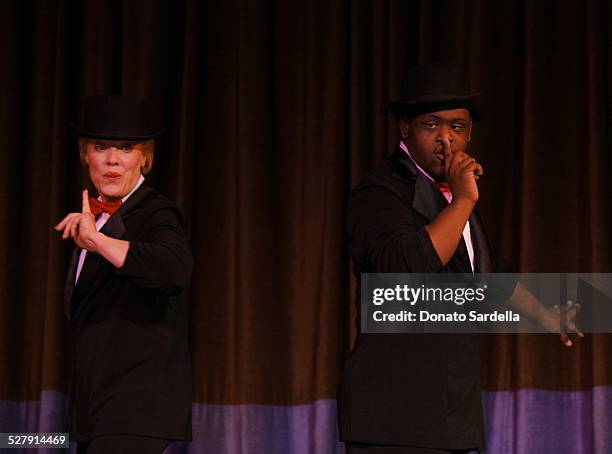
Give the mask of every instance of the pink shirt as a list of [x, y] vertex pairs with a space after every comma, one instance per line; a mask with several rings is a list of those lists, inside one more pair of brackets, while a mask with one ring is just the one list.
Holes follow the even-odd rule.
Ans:
[[[88, 251], [82, 248], [79, 258], [76, 274], [75, 281], [75, 286], [79, 277]], [[105, 212], [102, 212], [96, 221], [96, 230], [100, 231], [110, 217], [109, 213]], [[140, 175], [139, 179], [133, 189], [126, 196], [121, 199], [123, 204], [141, 185], [145, 181], [144, 176]], [[101, 200], [99, 196], [97, 200]]]
[[[474, 251], [471, 236], [470, 226], [468, 221], [465, 226], [463, 230], [463, 238], [465, 242], [467, 249], [470, 261], [472, 272], [474, 272], [475, 267], [474, 260]], [[411, 155], [408, 149], [404, 143], [400, 141], [400, 148], [408, 155], [419, 171], [435, 185], [435, 180], [423, 169], [419, 166]], [[442, 193], [447, 200], [449, 204], [452, 200], [452, 193], [442, 191]]]

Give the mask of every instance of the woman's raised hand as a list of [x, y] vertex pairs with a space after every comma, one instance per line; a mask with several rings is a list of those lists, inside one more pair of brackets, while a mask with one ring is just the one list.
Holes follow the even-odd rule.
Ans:
[[70, 213], [61, 220], [54, 228], [58, 231], [63, 231], [62, 239], [72, 238], [78, 246], [92, 252], [97, 252], [94, 238], [98, 234], [95, 223], [95, 218], [90, 209], [88, 191], [86, 188], [82, 194], [82, 213]]

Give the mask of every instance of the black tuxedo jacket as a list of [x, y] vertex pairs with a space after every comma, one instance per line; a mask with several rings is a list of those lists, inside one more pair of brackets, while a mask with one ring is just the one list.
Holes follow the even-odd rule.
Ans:
[[182, 216], [172, 202], [143, 183], [126, 201], [116, 213], [111, 216], [101, 230], [106, 235], [131, 242], [124, 267], [117, 269], [100, 255], [88, 252], [76, 287], [74, 283], [80, 248], [74, 251], [68, 274], [65, 298], [66, 315], [70, 320], [73, 350], [73, 377], [69, 415], [71, 440], [85, 441], [102, 434], [134, 434], [175, 439], [191, 439], [191, 379], [187, 313], [177, 296], [190, 282], [192, 258], [186, 235]]
[[[339, 390], [339, 427], [342, 440], [365, 443], [454, 449], [482, 447], [484, 443], [480, 390], [480, 343], [478, 335], [420, 334], [360, 334], [346, 364]], [[432, 182], [419, 172], [404, 151], [398, 147], [394, 154], [383, 165], [369, 173], [350, 195], [347, 212], [347, 227], [355, 274], [359, 283], [361, 273], [426, 273], [451, 272], [472, 273], [464, 239], [447, 265], [443, 266], [424, 227], [431, 223], [448, 202]], [[488, 241], [480, 218], [475, 211], [469, 219], [477, 272], [490, 272], [491, 264]], [[358, 308], [360, 292], [358, 287], [357, 298]]]

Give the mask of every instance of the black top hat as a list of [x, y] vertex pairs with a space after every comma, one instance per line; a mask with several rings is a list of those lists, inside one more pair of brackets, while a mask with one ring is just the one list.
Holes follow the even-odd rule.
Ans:
[[153, 110], [149, 102], [144, 98], [114, 95], [91, 95], [86, 97], [84, 104], [82, 126], [71, 123], [72, 127], [79, 136], [111, 140], [123, 140], [134, 141], [151, 139], [161, 134], [164, 129], [153, 119]]
[[389, 102], [389, 108], [394, 117], [399, 118], [403, 116], [414, 117], [431, 112], [463, 108], [469, 111], [474, 122], [480, 120], [483, 115], [480, 93], [471, 93], [469, 82], [465, 74], [462, 70], [450, 63], [433, 63], [431, 64], [408, 69], [402, 85], [402, 90], [398, 100]]

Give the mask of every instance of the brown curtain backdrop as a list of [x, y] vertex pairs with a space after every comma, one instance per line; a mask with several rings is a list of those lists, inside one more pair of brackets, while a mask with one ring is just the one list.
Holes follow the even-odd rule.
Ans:
[[[51, 229], [67, 212], [79, 209], [80, 189], [89, 183], [67, 125], [77, 117], [86, 94], [119, 93], [151, 97], [168, 129], [159, 141], [151, 182], [178, 203], [191, 222], [195, 267], [191, 289], [186, 299], [191, 309], [195, 401], [210, 403], [300, 404], [335, 397], [339, 375], [354, 332], [353, 287], [344, 228], [344, 208], [350, 188], [370, 169], [389, 154], [399, 137], [386, 103], [397, 91], [405, 67], [436, 60], [451, 60], [465, 67], [476, 89], [486, 94], [487, 117], [474, 127], [472, 151], [485, 165], [479, 208], [498, 251], [518, 264], [520, 271], [612, 271], [610, 175], [612, 83], [611, 3], [604, 0], [565, 2], [516, 0], [428, 1], [231, 0], [135, 1], [4, 1], [0, 24], [0, 211], [0, 400], [36, 400], [42, 389], [67, 390], [69, 361], [63, 305], [63, 287], [70, 245]], [[492, 390], [526, 388], [575, 390], [612, 384], [610, 336], [589, 336], [569, 351], [553, 336], [490, 336], [485, 353], [484, 388]]]

